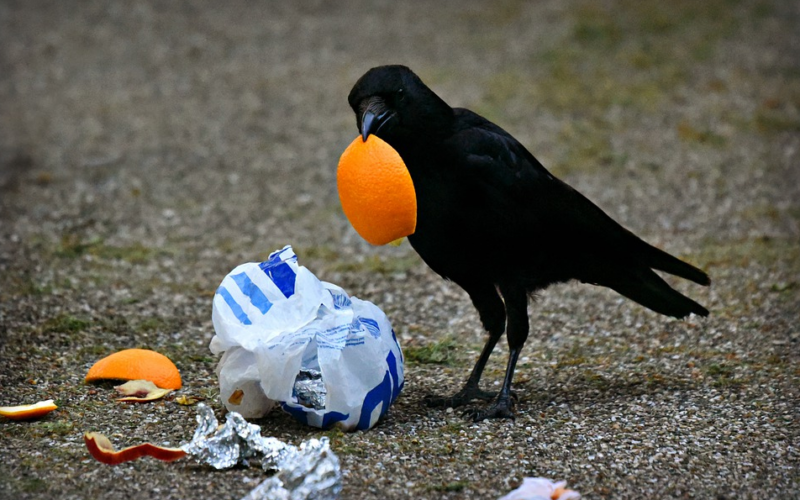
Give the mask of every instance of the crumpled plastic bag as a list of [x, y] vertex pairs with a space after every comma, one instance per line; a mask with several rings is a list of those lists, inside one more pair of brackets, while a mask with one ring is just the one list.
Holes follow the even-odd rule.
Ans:
[[278, 404], [300, 421], [316, 427], [327, 428], [335, 425], [346, 431], [370, 429], [383, 416], [402, 390], [404, 383], [403, 355], [386, 315], [374, 304], [351, 297], [340, 287], [319, 280], [307, 269], [299, 265], [290, 245], [270, 255], [266, 262], [239, 265], [224, 278], [214, 297], [212, 319], [216, 334], [209, 345], [214, 354], [223, 353], [217, 368], [222, 400], [227, 408], [249, 418], [260, 418]]
[[577, 491], [566, 489], [566, 481], [555, 482], [545, 478], [537, 477], [536, 478], [526, 477], [518, 488], [497, 500], [578, 500], [582, 497]]

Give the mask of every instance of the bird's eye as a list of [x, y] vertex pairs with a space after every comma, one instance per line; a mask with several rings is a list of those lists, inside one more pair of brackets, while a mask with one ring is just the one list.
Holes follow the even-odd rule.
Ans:
[[396, 96], [397, 100], [403, 100], [405, 96], [404, 90], [401, 88], [396, 91]]

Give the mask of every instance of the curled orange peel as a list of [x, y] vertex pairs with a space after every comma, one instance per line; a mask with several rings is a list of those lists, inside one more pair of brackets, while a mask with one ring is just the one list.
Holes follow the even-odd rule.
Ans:
[[10, 406], [0, 407], [0, 415], [13, 420], [27, 420], [41, 417], [58, 408], [54, 403], [54, 400], [50, 399], [50, 400], [41, 401], [34, 404], [28, 405]]
[[109, 465], [117, 465], [126, 462], [136, 460], [144, 456], [150, 456], [160, 460], [169, 462], [174, 461], [186, 456], [186, 452], [179, 448], [168, 448], [146, 443], [129, 447], [116, 451], [110, 441], [105, 435], [94, 432], [88, 432], [84, 434], [84, 441], [89, 452], [96, 460]]

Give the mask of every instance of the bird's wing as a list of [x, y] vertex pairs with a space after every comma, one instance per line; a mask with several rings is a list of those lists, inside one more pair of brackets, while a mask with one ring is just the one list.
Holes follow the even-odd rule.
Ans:
[[454, 164], [464, 167], [463, 176], [470, 179], [472, 194], [483, 194], [475, 197], [477, 207], [494, 215], [497, 229], [485, 235], [494, 236], [505, 245], [545, 245], [552, 252], [567, 259], [579, 260], [586, 264], [573, 266], [584, 274], [572, 277], [589, 282], [606, 281], [605, 273], [617, 265], [629, 268], [641, 266], [657, 269], [703, 284], [708, 284], [708, 277], [700, 270], [648, 244], [620, 225], [580, 193], [548, 172], [528, 150], [503, 129], [474, 113], [464, 110], [458, 110], [460, 126], [445, 144], [448, 154], [455, 156]]
[[553, 176], [526, 148], [501, 128], [473, 113], [462, 128], [446, 141], [447, 152], [457, 158], [454, 163], [464, 167], [463, 175], [468, 176], [476, 187], [496, 195], [488, 198], [521, 224], [517, 231], [524, 232], [528, 228], [545, 230], [572, 243], [583, 240], [599, 247], [624, 244], [632, 237], [638, 239], [618, 224], [593, 203], [571, 187]]

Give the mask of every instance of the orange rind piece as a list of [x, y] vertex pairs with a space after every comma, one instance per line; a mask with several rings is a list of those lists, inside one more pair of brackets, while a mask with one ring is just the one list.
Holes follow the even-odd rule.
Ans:
[[49, 400], [41, 401], [34, 404], [28, 405], [8, 406], [0, 407], [0, 415], [13, 420], [29, 420], [39, 418], [58, 408], [53, 399]]
[[93, 432], [88, 432], [84, 434], [84, 440], [87, 448], [92, 457], [101, 462], [110, 465], [117, 465], [126, 462], [136, 460], [144, 456], [150, 456], [160, 460], [169, 462], [174, 461], [186, 456], [186, 452], [179, 448], [168, 448], [146, 443], [129, 447], [116, 451], [109, 439], [104, 434]]
[[204, 398], [188, 395], [180, 395], [174, 399], [174, 402], [180, 405], [185, 406], [192, 406], [196, 404]]
[[244, 392], [240, 389], [236, 389], [231, 395], [228, 399], [228, 402], [233, 405], [240, 405], [244, 397]]
[[340, 199], [344, 213], [353, 227], [365, 240], [374, 245], [384, 245], [414, 233], [417, 220], [417, 201], [414, 185], [410, 174], [404, 162], [397, 151], [384, 141], [375, 135], [370, 135], [365, 142], [359, 135], [344, 151], [339, 161], [337, 172], [337, 185]]
[[576, 498], [580, 498], [580, 494], [574, 490], [568, 489], [563, 486], [556, 487], [551, 495], [551, 500], [562, 500], [563, 496], [565, 500]]
[[142, 403], [160, 399], [172, 392], [172, 389], [162, 389], [158, 387], [152, 382], [148, 380], [132, 380], [115, 387], [118, 392], [125, 397], [119, 398], [116, 401], [125, 402], [131, 402]]
[[85, 378], [86, 382], [102, 380], [147, 380], [164, 389], [178, 390], [182, 387], [181, 375], [174, 363], [164, 355], [154, 351], [145, 349], [126, 349], [110, 355], [96, 362], [90, 369]]

